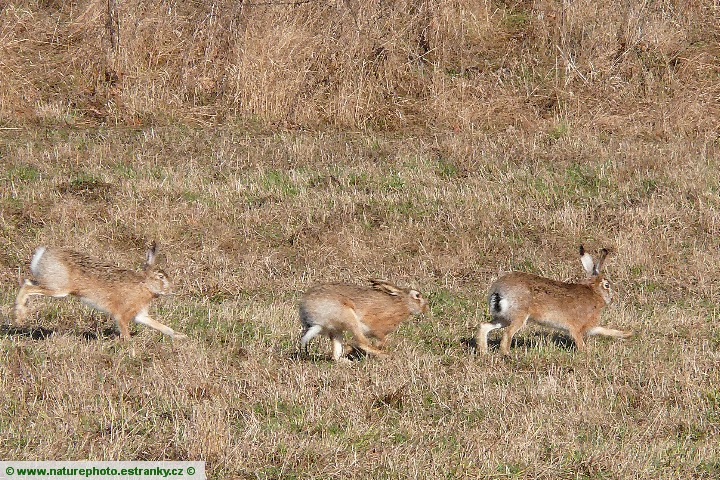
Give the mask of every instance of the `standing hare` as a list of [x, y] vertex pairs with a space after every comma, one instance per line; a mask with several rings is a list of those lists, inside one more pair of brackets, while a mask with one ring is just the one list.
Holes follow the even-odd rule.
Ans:
[[[343, 337], [345, 332], [351, 332], [357, 347], [367, 353], [382, 356], [387, 334], [393, 331], [397, 325], [411, 315], [418, 315], [427, 311], [429, 302], [415, 289], [404, 289], [380, 280], [371, 280], [372, 287], [366, 287], [335, 283], [316, 286], [307, 291], [302, 297], [299, 308], [300, 320], [302, 324], [301, 349], [306, 353], [309, 341], [317, 335], [322, 334], [330, 338], [333, 344], [333, 359], [337, 362], [343, 355]], [[370, 338], [377, 341], [374, 347]]]
[[618, 338], [628, 338], [633, 333], [598, 326], [600, 313], [603, 307], [613, 300], [613, 292], [609, 282], [600, 272], [609, 250], [602, 249], [597, 264], [581, 245], [579, 250], [581, 262], [586, 273], [586, 278], [578, 283], [566, 283], [522, 272], [512, 272], [497, 279], [490, 287], [488, 297], [489, 312], [492, 318], [491, 322], [481, 324], [476, 334], [476, 344], [479, 351], [488, 352], [487, 338], [490, 331], [507, 327], [501, 340], [500, 351], [507, 356], [513, 335], [529, 321], [570, 333], [579, 352], [585, 349], [584, 336], [602, 335]]
[[111, 315], [118, 324], [122, 340], [130, 339], [129, 324], [131, 320], [146, 325], [174, 338], [187, 338], [183, 334], [176, 332], [171, 328], [156, 321], [148, 315], [148, 309], [152, 300], [157, 296], [170, 294], [172, 286], [166, 273], [154, 265], [158, 246], [153, 242], [146, 255], [146, 262], [143, 272], [132, 271], [101, 263], [83, 254], [71, 250], [41, 247], [36, 249], [30, 265], [34, 280], [25, 280], [16, 298], [15, 305], [15, 317], [17, 325], [22, 325], [27, 315], [27, 301], [31, 295], [43, 295], [61, 298], [70, 295], [75, 296], [85, 303]]

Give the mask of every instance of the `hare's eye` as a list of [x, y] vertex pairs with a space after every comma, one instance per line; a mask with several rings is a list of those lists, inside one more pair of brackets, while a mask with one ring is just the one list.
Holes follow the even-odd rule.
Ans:
[[605, 280], [602, 283], [602, 287], [605, 289], [609, 289], [610, 287], [609, 281]]

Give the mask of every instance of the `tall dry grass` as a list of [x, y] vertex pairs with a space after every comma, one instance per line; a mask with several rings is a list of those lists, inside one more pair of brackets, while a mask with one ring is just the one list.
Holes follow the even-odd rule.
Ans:
[[[563, 122], [585, 125], [613, 134], [639, 133], [657, 138], [717, 130], [720, 15], [713, 2], [637, 2], [545, 1], [525, 2], [442, 0], [364, 1], [167, 1], [152, 3], [122, 0], [115, 2], [118, 22], [109, 22], [108, 1], [85, 0], [78, 2], [7, 1], [0, 12], [0, 113], [3, 123], [44, 121], [78, 124], [136, 124], [184, 122], [220, 122], [230, 117], [287, 127], [375, 129], [424, 128], [465, 130], [546, 129]], [[118, 25], [117, 44], [113, 49], [110, 25]]]

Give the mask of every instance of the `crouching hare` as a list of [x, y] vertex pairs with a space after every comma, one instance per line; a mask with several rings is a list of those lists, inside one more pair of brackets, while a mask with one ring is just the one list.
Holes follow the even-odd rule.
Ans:
[[500, 351], [507, 356], [513, 335], [529, 321], [568, 332], [572, 337], [579, 352], [585, 349], [584, 336], [602, 335], [618, 338], [628, 338], [632, 333], [598, 326], [600, 313], [604, 306], [611, 303], [613, 296], [613, 291], [609, 282], [601, 273], [602, 265], [608, 253], [607, 249], [602, 249], [597, 264], [581, 245], [579, 250], [581, 262], [586, 273], [586, 278], [578, 283], [566, 283], [522, 272], [512, 272], [497, 279], [490, 287], [488, 295], [488, 305], [492, 321], [480, 325], [476, 337], [477, 351], [488, 352], [487, 337], [492, 330], [506, 328], [500, 344]]
[[[384, 356], [381, 350], [384, 346], [388, 333], [392, 332], [400, 323], [411, 315], [418, 315], [427, 311], [429, 302], [415, 289], [400, 288], [385, 281], [372, 280], [370, 288], [346, 284], [326, 284], [313, 287], [303, 295], [299, 308], [300, 320], [302, 324], [301, 348], [306, 354], [309, 341], [319, 334], [329, 337], [333, 344], [333, 360], [338, 361], [343, 355], [343, 339], [345, 331], [352, 334], [355, 346], [369, 354]], [[371, 339], [376, 341], [375, 345], [371, 344]]]
[[146, 255], [146, 262], [142, 272], [132, 271], [101, 263], [83, 254], [71, 250], [41, 247], [37, 247], [29, 267], [35, 280], [25, 280], [16, 298], [15, 305], [15, 321], [20, 327], [24, 322], [27, 315], [27, 302], [31, 295], [42, 295], [60, 298], [70, 295], [75, 296], [85, 303], [111, 315], [118, 324], [122, 340], [130, 339], [129, 324], [131, 320], [148, 326], [176, 339], [187, 337], [160, 323], [148, 316], [148, 309], [152, 300], [156, 297], [171, 293], [172, 285], [166, 273], [154, 265], [158, 246], [153, 242]]

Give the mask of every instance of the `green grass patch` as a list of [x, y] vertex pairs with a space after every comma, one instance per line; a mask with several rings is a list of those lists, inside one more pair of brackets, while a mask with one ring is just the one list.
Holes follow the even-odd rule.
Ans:
[[263, 173], [259, 180], [261, 186], [264, 191], [274, 192], [279, 194], [284, 197], [292, 197], [298, 195], [300, 191], [299, 187], [293, 180], [288, 172], [276, 170], [271, 170]]
[[34, 182], [40, 178], [40, 171], [36, 167], [21, 164], [19, 165], [13, 165], [4, 173], [7, 180], [14, 182]]

